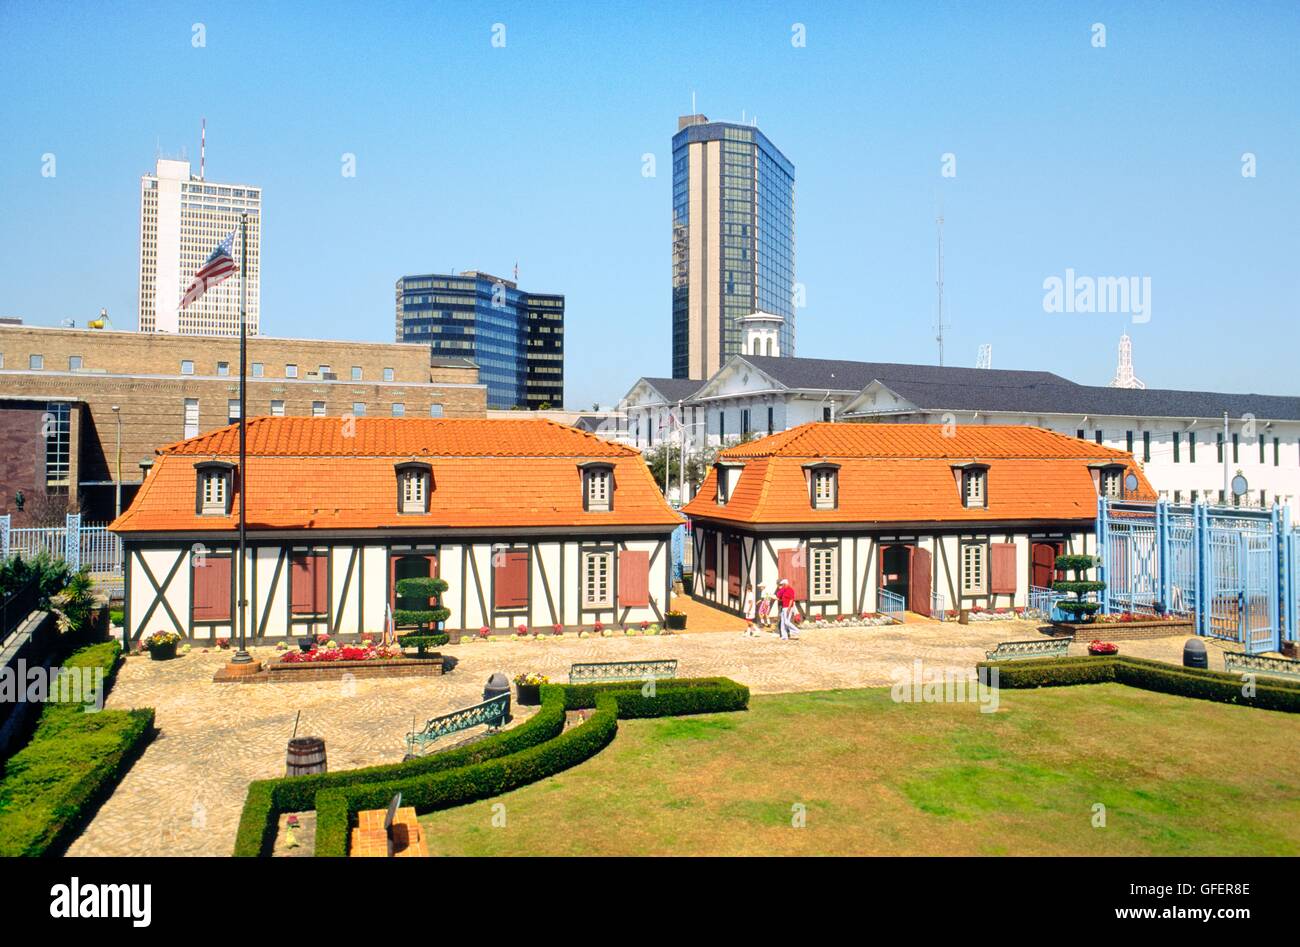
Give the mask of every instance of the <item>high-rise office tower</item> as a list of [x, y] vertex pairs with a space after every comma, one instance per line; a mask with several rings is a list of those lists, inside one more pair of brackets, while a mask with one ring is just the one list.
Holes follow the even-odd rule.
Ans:
[[673, 138], [672, 284], [673, 288], [673, 377], [707, 379], [730, 355], [741, 352], [744, 335], [738, 320], [758, 310], [782, 317], [779, 350], [784, 357], [795, 355], [795, 257], [794, 166], [755, 126], [709, 121], [702, 114], [679, 117], [679, 130]]
[[487, 386], [489, 408], [562, 408], [564, 392], [564, 295], [530, 293], [520, 290], [515, 282], [469, 270], [458, 274], [404, 276], [396, 282], [396, 337], [399, 342], [415, 342], [430, 345], [433, 357], [466, 357], [479, 364], [479, 381]]
[[217, 245], [234, 231], [232, 254], [238, 266], [244, 256], [240, 233], [241, 213], [248, 212], [247, 322], [249, 335], [259, 333], [260, 281], [261, 188], [249, 185], [213, 183], [191, 174], [188, 160], [158, 159], [155, 172], [141, 177], [140, 230], [140, 305], [138, 325], [139, 331], [194, 335], [238, 336], [239, 332], [240, 280], [238, 272], [207, 291], [199, 300], [182, 310], [178, 306], [189, 284]]

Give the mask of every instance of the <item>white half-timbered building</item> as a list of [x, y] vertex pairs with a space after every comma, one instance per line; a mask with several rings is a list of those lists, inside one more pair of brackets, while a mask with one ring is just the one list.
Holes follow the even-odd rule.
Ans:
[[237, 637], [237, 512], [246, 478], [248, 640], [258, 642], [316, 633], [350, 636], [384, 629], [388, 608], [422, 608], [423, 603], [399, 601], [394, 588], [402, 577], [439, 576], [450, 584], [440, 603], [451, 611], [446, 628], [475, 631], [485, 626], [503, 634], [525, 624], [531, 632], [663, 620], [670, 596], [671, 533], [682, 521], [664, 501], [638, 451], [547, 420], [514, 420], [258, 417], [247, 423], [247, 471], [239, 471], [237, 424], [163, 448], [131, 507], [110, 526], [123, 540], [126, 585], [125, 626], [133, 640], [162, 629], [201, 641]]
[[722, 451], [697, 495], [683, 510], [690, 516], [695, 566], [691, 591], [696, 598], [739, 612], [747, 584], [773, 591], [781, 578], [792, 581], [800, 614], [819, 616], [854, 615], [881, 611], [881, 588], [900, 596], [908, 610], [927, 616], [937, 609], [1024, 607], [1028, 604], [1030, 586], [1051, 587], [1058, 553], [1094, 553], [1097, 496], [1155, 499], [1155, 494], [1130, 454], [1046, 430], [1022, 426], [968, 426], [812, 423]]

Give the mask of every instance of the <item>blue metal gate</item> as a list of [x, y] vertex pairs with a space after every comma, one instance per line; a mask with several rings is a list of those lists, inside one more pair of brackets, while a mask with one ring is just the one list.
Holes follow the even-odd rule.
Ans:
[[1108, 584], [1101, 596], [1103, 612], [1168, 613], [1194, 616], [1199, 634], [1240, 643], [1249, 654], [1278, 649], [1282, 638], [1295, 639], [1300, 609], [1300, 590], [1296, 586], [1300, 568], [1295, 547], [1300, 544], [1284, 510], [1277, 507], [1268, 511], [1202, 505], [1182, 506], [1101, 499], [1099, 505], [1097, 527], [1100, 578]]

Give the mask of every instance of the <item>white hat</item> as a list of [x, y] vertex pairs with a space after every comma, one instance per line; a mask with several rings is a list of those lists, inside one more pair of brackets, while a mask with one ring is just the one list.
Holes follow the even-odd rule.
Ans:
[[788, 579], [783, 578], [778, 581], [778, 586], [788, 585], [789, 583]]

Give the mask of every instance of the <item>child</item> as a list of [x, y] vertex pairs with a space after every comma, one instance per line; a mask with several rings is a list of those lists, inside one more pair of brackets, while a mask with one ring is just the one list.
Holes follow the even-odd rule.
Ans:
[[769, 626], [772, 601], [771, 597], [767, 593], [765, 584], [759, 584], [758, 589], [757, 614], [757, 623], [760, 628], [766, 630]]
[[743, 612], [747, 622], [747, 626], [742, 636], [753, 637], [758, 635], [756, 620], [757, 605], [752, 583], [746, 583], [743, 599]]

